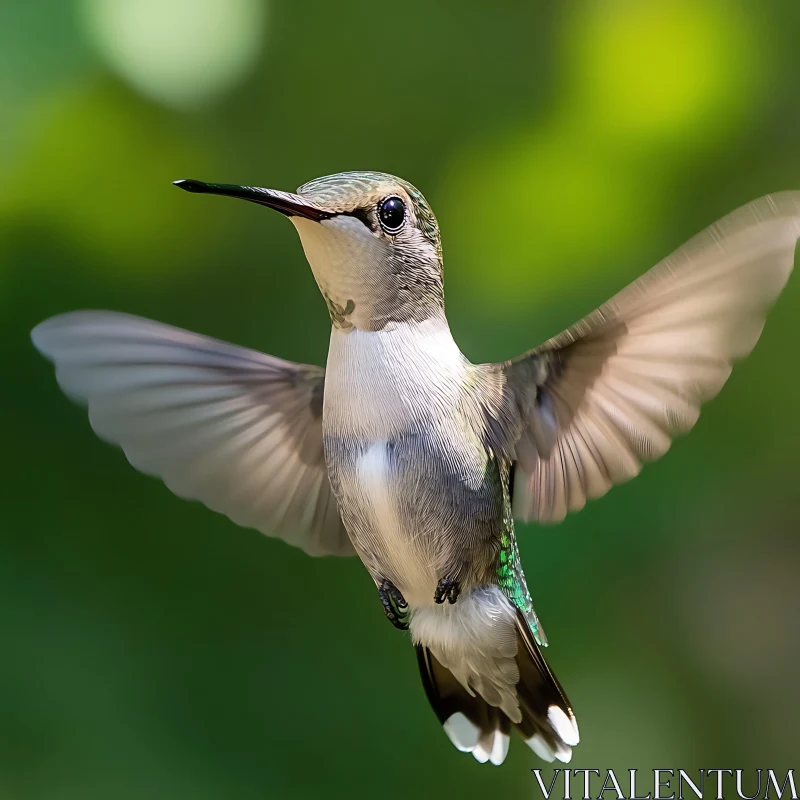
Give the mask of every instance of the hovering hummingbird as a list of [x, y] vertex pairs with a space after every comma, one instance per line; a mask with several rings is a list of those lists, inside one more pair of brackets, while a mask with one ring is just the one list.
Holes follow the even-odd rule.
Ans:
[[88, 403], [91, 425], [101, 437], [122, 446], [133, 467], [160, 477], [179, 496], [199, 500], [238, 523], [284, 539], [313, 555], [359, 555], [375, 583], [384, 614], [395, 627], [410, 630], [427, 696], [453, 745], [482, 762], [503, 763], [512, 727], [540, 758], [568, 762], [580, 736], [571, 704], [541, 653], [546, 641], [528, 590], [517, 547], [514, 520], [554, 523], [637, 474], [642, 464], [664, 455], [673, 436], [687, 432], [697, 420], [700, 405], [721, 390], [734, 360], [749, 353], [760, 335], [766, 311], [788, 280], [800, 231], [800, 191], [770, 195], [743, 207], [700, 234], [580, 322], [539, 347], [507, 362], [475, 365], [465, 359], [451, 335], [444, 309], [441, 241], [436, 219], [420, 192], [404, 180], [377, 172], [351, 172], [313, 180], [295, 194], [253, 187], [177, 180], [183, 190], [242, 198], [279, 211], [294, 223], [333, 323], [326, 369], [297, 364], [138, 317], [103, 311], [80, 311], [48, 319], [33, 330], [33, 343], [56, 366], [58, 383], [70, 397]]

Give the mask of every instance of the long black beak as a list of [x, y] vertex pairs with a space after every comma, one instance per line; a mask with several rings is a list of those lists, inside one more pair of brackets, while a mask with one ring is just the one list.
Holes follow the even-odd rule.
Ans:
[[174, 185], [188, 192], [214, 194], [239, 198], [271, 208], [287, 216], [297, 216], [312, 220], [319, 221], [330, 218], [333, 214], [308, 203], [307, 199], [295, 194], [255, 187], [224, 184], [213, 184], [189, 179], [173, 181]]

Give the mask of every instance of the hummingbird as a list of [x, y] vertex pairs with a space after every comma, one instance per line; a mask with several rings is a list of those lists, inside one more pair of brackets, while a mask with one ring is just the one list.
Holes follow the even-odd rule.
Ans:
[[516, 543], [515, 522], [554, 523], [638, 474], [643, 464], [666, 454], [673, 437], [693, 428], [702, 403], [716, 396], [730, 374], [732, 362], [751, 352], [761, 332], [766, 312], [788, 280], [800, 231], [800, 192], [782, 192], [751, 202], [705, 230], [572, 327], [513, 360], [475, 365], [463, 355], [451, 334], [444, 307], [442, 244], [436, 218], [422, 194], [408, 182], [380, 172], [348, 172], [312, 180], [293, 193], [248, 186], [181, 180], [174, 184], [185, 191], [239, 198], [276, 210], [293, 222], [330, 316], [331, 332], [326, 368], [299, 364], [139, 317], [106, 311], [76, 311], [47, 319], [32, 331], [33, 344], [55, 364], [57, 381], [68, 396], [87, 405], [91, 426], [100, 437], [121, 446], [133, 467], [160, 478], [179, 497], [197, 499], [237, 523], [283, 539], [312, 555], [358, 556], [374, 582], [382, 611], [394, 627], [409, 631], [427, 698], [453, 745], [483, 763], [503, 763], [513, 730], [542, 760], [568, 762], [580, 736], [572, 705], [542, 654], [547, 641], [534, 609]]

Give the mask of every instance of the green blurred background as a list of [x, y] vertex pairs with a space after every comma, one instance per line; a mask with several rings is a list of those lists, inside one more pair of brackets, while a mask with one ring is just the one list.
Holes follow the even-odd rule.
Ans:
[[[509, 358], [563, 329], [717, 217], [766, 192], [800, 187], [800, 3], [722, 0], [571, 2], [463, 0], [335, 3], [330, 0], [0, 0], [0, 300], [3, 478], [0, 523], [0, 798], [243, 798], [536, 796], [533, 754], [517, 742], [502, 769], [479, 765], [450, 746], [426, 703], [409, 642], [386, 623], [372, 583], [357, 560], [316, 560], [174, 496], [92, 435], [85, 414], [59, 394], [50, 366], [31, 347], [28, 330], [49, 315], [86, 306], [135, 312], [302, 362], [325, 362], [328, 317], [291, 225], [261, 207], [180, 193], [169, 182], [185, 177], [290, 189], [316, 176], [356, 168], [398, 173], [420, 187], [437, 211], [445, 242], [448, 310], [457, 341], [473, 361]], [[518, 535], [531, 589], [551, 642], [549, 657], [575, 705], [583, 738], [571, 766], [614, 769], [799, 767], [800, 552], [798, 316], [800, 284], [796, 276], [777, 305], [756, 351], [668, 457], [556, 528], [521, 527]]]

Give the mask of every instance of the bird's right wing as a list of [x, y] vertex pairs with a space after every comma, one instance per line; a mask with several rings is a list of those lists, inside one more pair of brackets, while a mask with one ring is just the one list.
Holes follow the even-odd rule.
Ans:
[[783, 192], [752, 202], [712, 225], [584, 319], [541, 346], [502, 366], [519, 415], [522, 433], [517, 443], [513, 509], [517, 519], [554, 522], [637, 474], [643, 462], [654, 460], [666, 452], [673, 436], [687, 432], [698, 419], [700, 404], [715, 396], [731, 372], [731, 362], [749, 353], [760, 335], [767, 310], [786, 283], [793, 266], [796, 243], [800, 234], [800, 192]]
[[236, 523], [281, 538], [313, 555], [350, 555], [354, 552], [342, 523], [324, 462], [321, 423], [324, 369], [296, 364], [136, 316], [102, 311], [80, 311], [51, 318], [33, 329], [32, 338], [37, 348], [55, 364], [58, 382], [67, 395], [89, 406], [90, 423], [99, 436], [122, 447], [133, 467], [159, 477], [177, 496], [200, 500], [211, 509], [227, 515]]

